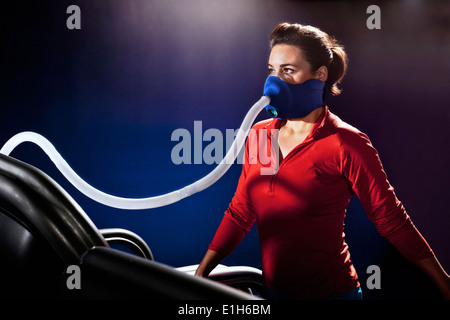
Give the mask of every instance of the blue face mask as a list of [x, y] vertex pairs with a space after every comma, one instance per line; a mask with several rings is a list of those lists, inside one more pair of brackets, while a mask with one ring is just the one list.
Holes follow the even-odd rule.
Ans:
[[282, 119], [288, 118], [299, 118], [304, 117], [314, 110], [324, 105], [323, 101], [324, 95], [324, 90], [325, 82], [316, 79], [312, 79], [300, 84], [289, 84], [275, 76], [269, 76], [266, 80], [263, 94], [269, 96], [271, 100], [270, 105], [266, 106], [266, 110], [270, 117]]

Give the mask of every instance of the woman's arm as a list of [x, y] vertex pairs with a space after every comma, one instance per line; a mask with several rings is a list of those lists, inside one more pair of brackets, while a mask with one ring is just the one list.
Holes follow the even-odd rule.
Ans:
[[238, 225], [231, 217], [231, 211], [228, 209], [207, 251], [195, 274], [201, 276], [206, 277], [220, 262], [236, 248], [248, 232], [249, 230]]
[[388, 239], [406, 259], [415, 265], [431, 278], [438, 287], [445, 299], [450, 299], [450, 277], [443, 269], [436, 258], [431, 248], [412, 222], [401, 202], [397, 198], [392, 187], [388, 181], [377, 152], [366, 135], [360, 133], [359, 140], [357, 135], [346, 135], [346, 153], [343, 158], [343, 166], [347, 179], [352, 183], [352, 188], [357, 195], [369, 217], [375, 225], [380, 234]]
[[246, 179], [249, 163], [249, 144], [247, 140], [245, 150], [244, 161], [236, 192], [228, 208], [204, 257], [197, 269], [195, 275], [200, 276], [207, 277], [212, 270], [227, 256], [236, 248], [250, 230], [256, 219], [256, 216], [249, 204], [246, 193]]
[[450, 300], [450, 277], [445, 271], [440, 264], [436, 257], [433, 255], [426, 258], [413, 262], [419, 268], [430, 277], [432, 281], [436, 284], [440, 291], [444, 299]]
[[203, 277], [207, 277], [212, 270], [226, 257], [222, 254], [216, 251], [209, 249], [208, 249], [203, 259], [197, 269], [195, 273], [195, 275]]

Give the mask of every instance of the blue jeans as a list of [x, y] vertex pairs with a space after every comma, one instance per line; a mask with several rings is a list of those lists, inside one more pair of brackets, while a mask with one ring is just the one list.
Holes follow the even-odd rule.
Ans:
[[[352, 289], [348, 291], [336, 294], [326, 299], [327, 300], [362, 300], [362, 291], [360, 287], [357, 288], [353, 289]], [[267, 299], [280, 300], [292, 300], [292, 298], [287, 297], [277, 293], [269, 289], [267, 289]]]
[[362, 300], [362, 291], [360, 287], [353, 289], [348, 291], [336, 294], [326, 299], [327, 300]]

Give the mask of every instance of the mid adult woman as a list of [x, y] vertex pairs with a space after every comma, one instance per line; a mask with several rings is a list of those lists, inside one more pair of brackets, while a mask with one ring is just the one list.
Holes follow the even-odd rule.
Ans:
[[[266, 285], [276, 296], [296, 299], [361, 298], [360, 286], [343, 233], [345, 212], [351, 197], [356, 194], [379, 232], [385, 237], [409, 260], [421, 267], [436, 283], [446, 298], [450, 298], [450, 279], [440, 265], [429, 246], [411, 221], [388, 181], [377, 153], [366, 135], [341, 120], [327, 109], [327, 105], [319, 105], [307, 114], [296, 117], [295, 113], [286, 119], [275, 118], [260, 122], [253, 127], [258, 142], [256, 146], [247, 142], [242, 172], [237, 189], [214, 238], [196, 272], [200, 276], [205, 276], [240, 243], [256, 221], [261, 247], [263, 271]], [[324, 83], [324, 94], [338, 95], [341, 91], [338, 86], [347, 70], [347, 57], [343, 47], [333, 38], [316, 27], [284, 23], [277, 26], [272, 33], [270, 42], [271, 50], [268, 64], [270, 76], [275, 76], [288, 84], [297, 85], [306, 84], [311, 78]], [[261, 174], [266, 165], [260, 162], [258, 153], [262, 144], [268, 148], [277, 147], [279, 161], [272, 174]], [[308, 95], [308, 89], [301, 94]]]

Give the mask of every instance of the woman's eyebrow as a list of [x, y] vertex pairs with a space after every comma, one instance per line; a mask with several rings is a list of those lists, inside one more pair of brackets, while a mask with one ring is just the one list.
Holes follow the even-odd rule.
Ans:
[[293, 67], [295, 67], [295, 64], [289, 63], [285, 63], [287, 64], [283, 64], [279, 66], [283, 68], [284, 67], [290, 66]]
[[[281, 64], [280, 67], [283, 68], [288, 66], [295, 67], [295, 64], [289, 63], [285, 63], [287, 64]], [[270, 64], [268, 64], [268, 67], [272, 68], [274, 67]]]

